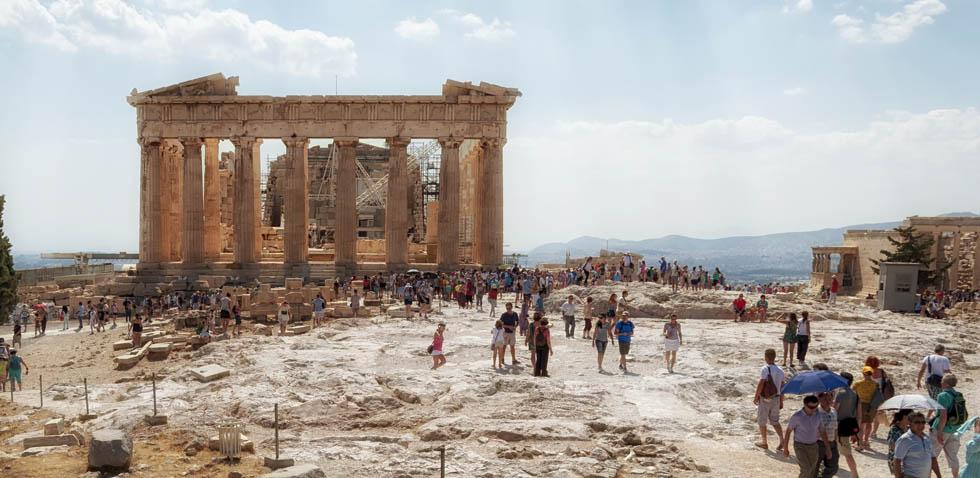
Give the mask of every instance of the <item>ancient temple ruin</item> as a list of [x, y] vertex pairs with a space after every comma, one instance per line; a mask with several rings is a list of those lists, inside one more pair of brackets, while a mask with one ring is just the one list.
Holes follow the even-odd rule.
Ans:
[[[140, 261], [136, 268], [142, 276], [192, 275], [224, 273], [246, 279], [279, 280], [285, 277], [322, 278], [411, 268], [448, 270], [462, 266], [497, 267], [503, 260], [503, 147], [506, 142], [506, 114], [521, 92], [483, 82], [478, 85], [447, 80], [440, 96], [238, 96], [238, 78], [217, 74], [145, 92], [133, 91], [127, 101], [137, 109], [138, 140], [141, 147]], [[438, 145], [438, 181], [425, 182], [420, 163], [408, 150], [422, 138]], [[262, 187], [259, 146], [264, 139], [282, 139], [287, 153], [274, 161]], [[235, 152], [219, 155], [218, 142], [230, 139]], [[310, 139], [330, 139], [330, 147], [309, 147]], [[383, 139], [386, 147], [363, 143], [362, 139]]]
[[[833, 275], [837, 276], [840, 283], [842, 295], [875, 295], [878, 285], [878, 278], [872, 269], [872, 259], [879, 260], [883, 258], [881, 250], [894, 250], [887, 237], [899, 238], [896, 232], [889, 230], [848, 230], [843, 236], [843, 246], [813, 246], [813, 263], [811, 275], [811, 287], [818, 288], [830, 285]], [[929, 217], [911, 216], [904, 221], [903, 227], [913, 226], [918, 234], [931, 234], [935, 240], [933, 256], [934, 260], [929, 270], [945, 269], [945, 273], [941, 275], [943, 289], [957, 288], [970, 289], [980, 288], [980, 270], [975, 266], [980, 260], [980, 248], [977, 243], [980, 238], [980, 217]]]

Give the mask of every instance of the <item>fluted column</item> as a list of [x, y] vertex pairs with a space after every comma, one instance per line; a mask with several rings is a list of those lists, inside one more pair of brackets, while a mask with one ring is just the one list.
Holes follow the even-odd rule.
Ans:
[[459, 149], [461, 141], [455, 138], [440, 138], [441, 153], [439, 187], [438, 230], [437, 262], [440, 269], [447, 270], [454, 270], [459, 264], [460, 191], [460, 178]]
[[163, 245], [162, 250], [164, 262], [176, 262], [181, 260], [183, 236], [183, 165], [184, 161], [183, 148], [180, 142], [175, 139], [168, 139], [163, 142], [161, 155], [162, 159], [162, 194], [161, 213], [163, 217], [162, 229]]
[[406, 138], [392, 138], [388, 140], [389, 152], [387, 196], [385, 219], [385, 231], [386, 261], [390, 271], [407, 265], [408, 249], [407, 237], [409, 224], [407, 203], [408, 191], [407, 149], [410, 139]]
[[960, 242], [962, 231], [958, 228], [954, 232], [952, 257], [953, 261], [949, 270], [950, 278], [950, 288], [954, 289], [958, 288], [959, 282], [960, 254]]
[[141, 154], [140, 233], [140, 263], [154, 263], [162, 261], [162, 229], [163, 219], [161, 214], [162, 192], [162, 181], [161, 138], [140, 138]]
[[209, 261], [216, 261], [220, 258], [221, 245], [220, 204], [219, 143], [218, 139], [204, 139], [204, 258]]
[[[336, 169], [336, 185], [335, 230], [334, 234], [335, 242], [335, 263], [351, 270], [356, 261], [356, 247], [358, 222], [356, 200], [356, 147], [358, 143], [358, 138], [334, 138], [340, 152]], [[346, 269], [345, 274], [351, 271]]]
[[261, 255], [261, 242], [259, 224], [259, 185], [260, 175], [258, 150], [262, 140], [249, 137], [238, 137], [232, 139], [236, 151], [235, 158], [235, 193], [233, 221], [233, 227], [235, 243], [234, 252], [234, 262], [242, 265], [259, 262]]
[[284, 238], [284, 258], [286, 263], [304, 263], [308, 261], [308, 224], [309, 220], [308, 169], [308, 138], [291, 137], [281, 139], [286, 146], [285, 209]]
[[478, 201], [481, 218], [479, 249], [479, 262], [486, 266], [497, 266], [503, 262], [503, 201], [502, 148], [506, 139], [491, 138], [482, 140], [481, 145], [484, 151], [484, 156], [481, 166], [480, 182], [483, 186], [479, 188], [480, 194]]
[[204, 209], [203, 178], [201, 148], [204, 141], [200, 138], [180, 138], [183, 149], [182, 214], [183, 218], [182, 239], [182, 261], [186, 264], [199, 264], [204, 262]]

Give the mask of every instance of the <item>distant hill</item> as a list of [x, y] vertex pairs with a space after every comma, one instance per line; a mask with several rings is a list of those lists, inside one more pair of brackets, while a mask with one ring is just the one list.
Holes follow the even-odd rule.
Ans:
[[[860, 229], [888, 230], [901, 225], [902, 220], [882, 223], [863, 224], [801, 232], [792, 232], [753, 236], [737, 236], [714, 239], [700, 239], [677, 235], [634, 241], [583, 236], [564, 243], [548, 243], [528, 251], [527, 263], [532, 265], [540, 262], [564, 263], [566, 251], [573, 257], [595, 256], [602, 249], [633, 252], [643, 254], [649, 263], [663, 256], [671, 261], [676, 260], [683, 265], [719, 267], [730, 280], [744, 282], [750, 281], [757, 282], [803, 280], [809, 278], [812, 260], [811, 246], [827, 246], [842, 245], [842, 234], [847, 230]], [[972, 212], [944, 213], [943, 217], [979, 217]]]

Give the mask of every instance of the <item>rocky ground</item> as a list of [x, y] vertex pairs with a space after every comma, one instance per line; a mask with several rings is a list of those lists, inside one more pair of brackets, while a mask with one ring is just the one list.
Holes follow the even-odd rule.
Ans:
[[[44, 373], [46, 409], [72, 418], [84, 409], [80, 375], [90, 375], [90, 407], [100, 417], [81, 426], [87, 430], [110, 426], [138, 430], [133, 476], [225, 476], [231, 468], [180, 462], [140, 469], [142, 448], [182, 451], [190, 441], [214, 434], [216, 425], [229, 421], [243, 422], [259, 456], [273, 454], [273, 406], [279, 403], [282, 455], [320, 465], [328, 476], [369, 477], [437, 477], [440, 446], [446, 446], [446, 476], [523, 477], [794, 476], [796, 461], [753, 447], [758, 434], [752, 397], [765, 347], [781, 348], [782, 325], [771, 323], [735, 323], [725, 314], [734, 293], [711, 292], [674, 294], [655, 285], [629, 285], [636, 330], [628, 375], [616, 371], [614, 347], [610, 347], [605, 373], [597, 372], [595, 352], [586, 340], [564, 338], [557, 312], [548, 313], [555, 326], [551, 379], [532, 377], [528, 350], [518, 347], [519, 365], [492, 369], [489, 345], [492, 321], [487, 314], [448, 306], [427, 319], [406, 320], [381, 315], [370, 319], [335, 319], [328, 327], [295, 337], [250, 336], [215, 343], [156, 362], [144, 361], [128, 371], [113, 370], [109, 345], [125, 332], [118, 329], [102, 337], [76, 333], [56, 334], [26, 344], [26, 357], [33, 375]], [[770, 301], [775, 312], [809, 310], [816, 320], [809, 361], [857, 374], [867, 354], [878, 355], [901, 393], [914, 393], [919, 361], [938, 341], [946, 344], [966, 398], [978, 397], [975, 321], [938, 322], [846, 304], [829, 307], [801, 298]], [[667, 312], [679, 314], [685, 335], [675, 374], [668, 374], [663, 365], [661, 330]], [[887, 477], [886, 445], [880, 440], [857, 458], [862, 477]], [[435, 372], [425, 351], [438, 321], [445, 321], [448, 365]], [[151, 410], [151, 389], [145, 378], [150, 371], [157, 371], [160, 412], [170, 417], [169, 425], [148, 430], [139, 420]], [[549, 298], [549, 310], [569, 295], [592, 295], [600, 302], [624, 286], [570, 287]], [[215, 363], [232, 369], [231, 376], [206, 385], [191, 379], [188, 368]], [[14, 397], [19, 404], [36, 404], [36, 382], [28, 381], [33, 391]], [[784, 423], [801, 402], [794, 396], [783, 411]], [[0, 439], [9, 440], [12, 434], [0, 425]], [[0, 456], [0, 468], [17, 462]], [[18, 414], [15, 408], [4, 407], [4, 415]], [[257, 464], [244, 472], [258, 474]]]

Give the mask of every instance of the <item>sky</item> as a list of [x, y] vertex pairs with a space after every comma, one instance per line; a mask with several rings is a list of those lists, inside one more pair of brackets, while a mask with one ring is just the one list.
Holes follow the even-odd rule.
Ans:
[[[6, 194], [5, 228], [16, 253], [90, 250], [135, 252], [138, 248], [139, 164], [135, 110], [124, 101], [133, 88], [143, 91], [218, 72], [240, 77], [239, 95], [334, 94], [439, 94], [446, 78], [516, 87], [524, 93], [508, 113], [508, 141], [504, 149], [504, 237], [507, 250], [526, 250], [547, 242], [570, 240], [583, 235], [623, 239], [641, 239], [676, 234], [705, 238], [807, 230], [980, 209], [980, 61], [980, 1], [952, 0], [593, 1], [419, 1], [73, 0], [4, 0], [0, 2], [0, 90], [5, 91], [0, 117], [0, 194]], [[262, 158], [283, 153], [281, 140], [265, 141]]]

